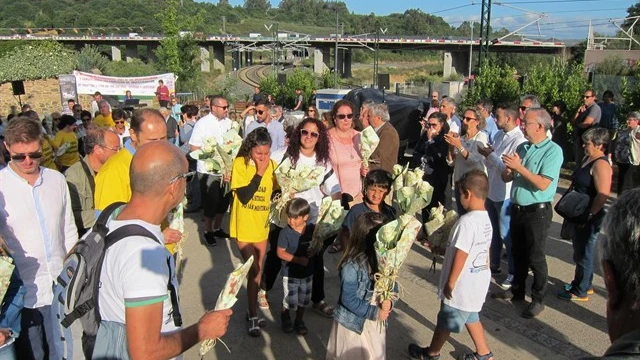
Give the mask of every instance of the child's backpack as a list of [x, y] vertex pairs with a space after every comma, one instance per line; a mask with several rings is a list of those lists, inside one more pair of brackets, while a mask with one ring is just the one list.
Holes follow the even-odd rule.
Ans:
[[[86, 359], [90, 359], [92, 354], [101, 320], [98, 302], [99, 298], [100, 276], [106, 250], [123, 238], [134, 236], [141, 236], [150, 238], [160, 243], [156, 236], [142, 226], [131, 224], [123, 226], [110, 233], [107, 224], [110, 219], [119, 213], [120, 209], [126, 203], [118, 202], [110, 205], [101, 212], [92, 228], [68, 253], [63, 264], [63, 269], [59, 275], [54, 293], [54, 304], [60, 326], [61, 348], [57, 351], [65, 359], [80, 358], [73, 356], [73, 340], [70, 327], [78, 319], [82, 326], [82, 350]], [[171, 296], [174, 323], [178, 326], [183, 325], [179, 309], [177, 292], [171, 281], [170, 273], [168, 286]]]

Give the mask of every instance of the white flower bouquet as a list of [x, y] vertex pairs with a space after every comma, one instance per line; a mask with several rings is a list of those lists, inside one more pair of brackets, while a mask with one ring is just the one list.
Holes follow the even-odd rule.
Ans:
[[[224, 310], [232, 307], [237, 300], [237, 295], [249, 271], [254, 260], [252, 255], [245, 263], [238, 266], [228, 277], [223, 289], [219, 295], [214, 308], [214, 311]], [[201, 357], [203, 356], [214, 347], [217, 339], [215, 340], [207, 340], [202, 343], [199, 352]]]
[[215, 174], [224, 175], [230, 175], [232, 170], [233, 162], [242, 144], [242, 139], [239, 135], [236, 129], [232, 128], [224, 134], [222, 143], [218, 143], [214, 137], [206, 139], [201, 149], [190, 152], [190, 156], [194, 159], [204, 161], [205, 166], [207, 171]]
[[378, 136], [373, 127], [369, 126], [360, 133], [360, 154], [362, 159], [362, 163], [363, 167], [368, 168], [370, 159], [372, 154], [375, 150], [379, 144], [380, 140]]
[[338, 233], [346, 215], [346, 212], [342, 206], [340, 200], [333, 200], [328, 196], [323, 198], [319, 211], [319, 216], [312, 237], [311, 245], [310, 247], [313, 252], [316, 252], [322, 248], [324, 240]]
[[433, 187], [427, 182], [422, 179], [424, 174], [422, 170], [418, 168], [410, 171], [407, 166], [403, 167], [399, 165], [394, 165], [393, 172], [394, 181], [393, 185], [394, 193], [394, 202], [396, 206], [402, 213], [412, 215], [419, 211], [431, 202], [433, 191]]
[[430, 210], [429, 221], [425, 223], [425, 228], [427, 237], [430, 247], [445, 248], [449, 246], [449, 234], [459, 217], [456, 211], [452, 210], [445, 211], [443, 205], [439, 203], [439, 206]]
[[375, 249], [378, 262], [378, 273], [375, 274], [374, 296], [380, 302], [386, 300], [390, 300], [394, 301], [398, 299], [399, 295], [396, 289], [396, 281], [400, 268], [404, 262], [413, 243], [422, 225], [415, 217], [405, 214], [398, 219], [386, 224], [379, 229], [376, 235]]
[[59, 157], [66, 153], [70, 148], [71, 147], [71, 143], [70, 143], [64, 142], [66, 143], [62, 143], [60, 147], [56, 150], [55, 155], [55, 157]]
[[283, 228], [287, 221], [282, 219], [282, 211], [288, 200], [290, 200], [294, 194], [308, 190], [320, 185], [323, 179], [325, 171], [325, 167], [321, 166], [310, 166], [297, 164], [297, 166], [293, 167], [289, 158], [287, 158], [276, 168], [274, 173], [276, 177], [281, 190], [281, 194], [273, 199], [269, 219], [273, 223]]
[[169, 228], [180, 231], [183, 235], [180, 241], [175, 244], [172, 251], [175, 254], [177, 254], [176, 259], [176, 268], [179, 269], [183, 259], [183, 246], [187, 236], [185, 233], [184, 220], [184, 209], [187, 203], [186, 197], [184, 197], [182, 201], [173, 209], [169, 213], [167, 219], [169, 223]]
[[0, 302], [4, 297], [10, 284], [12, 274], [15, 268], [12, 257], [6, 256], [0, 256]]

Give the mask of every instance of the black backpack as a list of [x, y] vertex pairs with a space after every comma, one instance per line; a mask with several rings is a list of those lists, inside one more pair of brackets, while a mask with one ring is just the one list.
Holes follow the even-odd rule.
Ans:
[[[71, 331], [70, 327], [76, 320], [80, 320], [83, 332], [82, 339], [82, 347], [85, 358], [90, 359], [92, 354], [101, 320], [98, 301], [99, 299], [100, 277], [106, 251], [111, 246], [125, 238], [133, 236], [140, 236], [149, 238], [161, 244], [155, 235], [140, 225], [132, 224], [123, 226], [110, 233], [106, 223], [119, 212], [120, 208], [126, 203], [118, 202], [110, 205], [101, 212], [96, 222], [89, 232], [70, 250], [65, 259], [62, 271], [57, 280], [54, 303], [57, 307], [57, 317], [60, 323], [61, 339], [61, 348], [58, 353], [62, 354], [64, 359], [74, 359]], [[172, 274], [170, 274], [167, 287], [171, 295], [173, 320], [176, 326], [182, 326], [182, 320], [179, 309], [177, 292], [171, 281]], [[170, 270], [170, 256], [167, 261]]]

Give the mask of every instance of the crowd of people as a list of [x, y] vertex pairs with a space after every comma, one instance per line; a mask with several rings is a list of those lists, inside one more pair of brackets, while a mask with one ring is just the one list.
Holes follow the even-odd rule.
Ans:
[[[386, 355], [385, 330], [377, 325], [393, 315], [393, 300], [380, 301], [372, 295], [378, 269], [375, 250], [376, 230], [399, 215], [392, 204], [393, 167], [400, 162], [398, 133], [392, 124], [387, 104], [364, 101], [360, 107], [343, 99], [321, 117], [314, 103], [305, 107], [300, 93], [295, 106], [306, 113], [302, 121], [285, 121], [281, 107], [258, 91], [239, 119], [229, 119], [230, 103], [220, 95], [206, 96], [203, 105], [181, 105], [159, 84], [157, 95], [162, 106], [129, 112], [113, 108], [96, 92], [90, 113], [69, 99], [69, 111], [47, 121], [26, 107], [3, 125], [5, 160], [0, 175], [1, 210], [0, 215], [0, 255], [12, 258], [15, 265], [0, 311], [0, 357], [10, 359], [60, 359], [54, 290], [66, 256], [81, 236], [92, 231], [99, 213], [114, 203], [123, 202], [107, 223], [109, 233], [133, 223], [145, 229], [149, 236], [131, 235], [105, 250], [98, 297], [100, 325], [94, 347], [83, 351], [98, 358], [175, 358], [201, 340], [218, 338], [226, 332], [232, 310], [207, 311], [196, 324], [185, 326], [178, 320], [180, 311], [173, 288], [178, 288], [173, 249], [184, 234], [166, 226], [167, 215], [188, 195], [187, 211], [202, 210], [204, 219], [202, 237], [208, 247], [232, 238], [244, 261], [254, 258], [247, 277], [246, 327], [250, 337], [260, 337], [267, 323], [259, 311], [276, 305], [269, 292], [282, 274], [281, 328], [286, 333], [308, 334], [304, 313], [307, 307], [333, 320], [326, 359], [383, 359]], [[408, 344], [411, 358], [436, 360], [451, 333], [467, 329], [477, 349], [463, 359], [489, 360], [494, 358], [479, 317], [492, 276], [502, 290], [491, 294], [492, 298], [525, 302], [527, 276], [532, 272], [531, 299], [521, 315], [530, 320], [543, 311], [549, 281], [545, 247], [561, 170], [567, 150], [566, 122], [573, 123], [576, 165], [570, 186], [555, 209], [564, 217], [563, 237], [572, 242], [576, 274], [556, 296], [566, 301], [587, 301], [593, 292], [594, 259], [598, 234], [603, 234], [603, 269], [608, 295], [608, 320], [612, 346], [606, 354], [640, 354], [638, 320], [638, 205], [640, 172], [640, 113], [628, 114], [626, 129], [618, 131], [613, 95], [605, 92], [603, 106], [597, 104], [594, 90], [586, 90], [580, 110], [567, 120], [563, 103], [555, 103], [551, 113], [541, 107], [535, 95], [524, 96], [519, 104], [495, 104], [482, 99], [473, 107], [459, 109], [454, 99], [432, 94], [431, 107], [420, 117], [421, 133], [408, 165], [421, 169], [434, 190], [432, 200], [418, 217], [425, 222], [430, 211], [441, 204], [461, 214], [444, 249], [432, 245], [424, 232], [416, 239], [444, 256], [438, 296], [442, 301], [430, 345]], [[323, 180], [309, 189], [293, 193], [283, 209], [281, 226], [269, 222], [272, 201], [279, 191], [276, 169], [286, 160], [293, 166], [321, 168]], [[209, 172], [204, 160], [194, 160], [187, 154], [203, 148], [211, 138], [222, 144], [225, 133], [238, 128], [243, 141], [230, 173]], [[339, 200], [348, 212], [337, 237], [325, 239], [319, 250], [309, 247], [324, 197]], [[340, 295], [335, 305], [325, 299], [324, 252], [343, 253], [339, 263]], [[381, 140], [368, 162], [362, 162], [361, 129], [371, 126]], [[612, 163], [618, 164], [618, 201], [607, 210], [613, 175]], [[503, 250], [507, 260], [503, 273]]]

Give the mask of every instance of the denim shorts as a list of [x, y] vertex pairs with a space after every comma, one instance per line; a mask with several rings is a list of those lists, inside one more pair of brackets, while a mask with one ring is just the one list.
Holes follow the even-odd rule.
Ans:
[[465, 324], [474, 323], [480, 321], [478, 312], [468, 312], [457, 309], [442, 302], [441, 304], [441, 308], [437, 316], [437, 323], [436, 327], [444, 329], [453, 333], [460, 333]]

